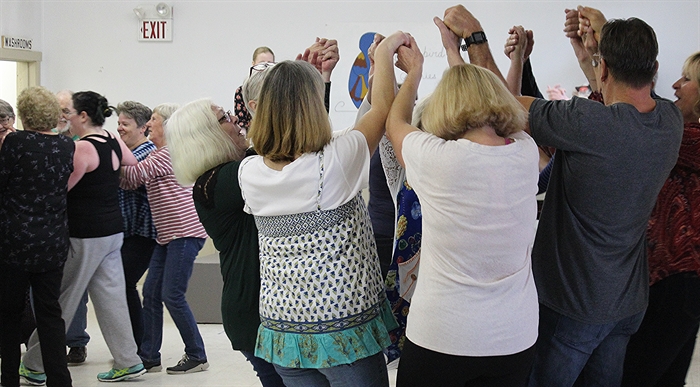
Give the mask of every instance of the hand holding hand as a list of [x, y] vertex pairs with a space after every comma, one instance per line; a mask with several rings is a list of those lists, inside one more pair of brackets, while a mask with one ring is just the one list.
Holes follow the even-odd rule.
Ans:
[[602, 28], [606, 21], [605, 17], [599, 10], [588, 7], [578, 6], [579, 22], [579, 29], [578, 33], [582, 38], [584, 46], [590, 55], [598, 52], [598, 43], [600, 40], [600, 35]]
[[[381, 40], [377, 47], [377, 52], [380, 50], [384, 50], [389, 52], [393, 54], [397, 52], [398, 48], [403, 45], [408, 46], [410, 45], [410, 35], [401, 31], [398, 31]], [[375, 42], [376, 40], [376, 34], [375, 36]]]
[[[340, 59], [338, 47], [337, 40], [331, 39], [333, 40], [322, 39], [323, 46], [319, 53], [321, 63], [322, 71], [322, 75], [324, 75], [324, 79], [326, 82], [330, 81], [330, 75]], [[325, 78], [327, 75], [327, 81]]]
[[319, 55], [318, 51], [314, 52], [313, 53], [308, 47], [303, 54], [298, 54], [295, 60], [302, 60], [307, 62], [314, 66], [318, 71], [322, 73], [321, 61], [319, 59]]
[[447, 52], [459, 52], [460, 47], [461, 37], [456, 34], [444, 24], [443, 20], [437, 17], [434, 17], [433, 20], [440, 32], [443, 46]]
[[368, 49], [368, 55], [370, 63], [370, 67], [374, 67], [374, 55], [377, 47], [385, 37], [382, 35], [376, 32], [373, 42]]
[[[504, 52], [511, 60], [520, 59], [524, 62], [527, 58], [532, 49], [532, 45], [529, 44], [528, 33], [522, 26], [514, 26], [509, 31], [509, 36], [506, 41], [504, 48]], [[528, 46], [530, 50], [528, 53]]]
[[458, 36], [461, 38], [466, 38], [470, 36], [475, 32], [483, 30], [478, 20], [462, 5], [459, 5], [448, 8], [445, 12], [443, 19], [444, 24]]
[[565, 36], [569, 38], [573, 49], [577, 58], [580, 63], [586, 62], [590, 62], [591, 58], [584, 45], [582, 37], [579, 34], [579, 12], [575, 9], [565, 9], [566, 18], [565, 19], [564, 30]]
[[408, 74], [413, 71], [417, 71], [422, 72], [422, 66], [424, 61], [424, 57], [417, 44], [414, 38], [409, 33], [410, 43], [407, 47], [406, 45], [399, 46], [397, 53], [398, 53], [397, 58], [396, 67]]

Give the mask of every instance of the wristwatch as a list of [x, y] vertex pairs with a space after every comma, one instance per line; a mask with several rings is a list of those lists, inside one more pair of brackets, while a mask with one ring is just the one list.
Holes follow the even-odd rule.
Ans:
[[467, 51], [468, 47], [472, 45], [473, 44], [482, 44], [488, 41], [487, 40], [485, 33], [482, 31], [477, 31], [472, 34], [468, 37], [464, 39], [465, 43], [461, 45], [461, 50], [463, 51]]

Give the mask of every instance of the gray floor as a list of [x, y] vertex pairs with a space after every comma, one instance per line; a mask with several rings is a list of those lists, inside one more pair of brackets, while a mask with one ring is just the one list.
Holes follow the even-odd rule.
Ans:
[[[162, 354], [163, 371], [156, 373], [148, 373], [136, 379], [119, 383], [118, 386], [201, 386], [252, 387], [261, 385], [251, 367], [244, 357], [238, 352], [233, 350], [221, 324], [200, 324], [199, 328], [204, 340], [210, 366], [207, 371], [184, 375], [170, 375], [165, 372], [165, 367], [175, 365], [184, 353], [184, 348], [178, 332], [167, 312], [165, 312], [164, 335]], [[86, 362], [82, 365], [70, 367], [74, 387], [88, 387], [93, 386], [106, 387], [106, 383], [98, 382], [95, 375], [110, 369], [112, 359], [103, 339], [91, 307], [89, 308], [88, 331], [92, 338], [88, 346], [88, 357]], [[391, 370], [390, 375], [391, 385], [394, 385], [396, 370]]]
[[[157, 373], [147, 373], [142, 377], [118, 384], [129, 386], [208, 386], [246, 387], [261, 386], [252, 368], [242, 355], [232, 349], [221, 324], [200, 324], [199, 328], [204, 340], [210, 366], [209, 370], [187, 375], [169, 375], [164, 371]], [[74, 387], [106, 386], [106, 384], [97, 381], [96, 374], [111, 369], [111, 357], [103, 339], [94, 316], [90, 308], [88, 330], [92, 338], [88, 348], [88, 358], [85, 364], [78, 366], [70, 367]], [[176, 364], [182, 355], [184, 348], [176, 328], [166, 311], [165, 315], [164, 340], [162, 352], [163, 368]], [[689, 387], [700, 387], [700, 349], [697, 349], [686, 382]], [[395, 384], [396, 370], [389, 370], [391, 386]]]

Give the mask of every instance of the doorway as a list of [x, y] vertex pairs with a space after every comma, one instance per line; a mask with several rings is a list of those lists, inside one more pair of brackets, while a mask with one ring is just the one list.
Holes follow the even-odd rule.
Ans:
[[[16, 100], [18, 95], [27, 88], [32, 86], [36, 86], [40, 84], [40, 64], [42, 57], [41, 52], [22, 50], [17, 50], [0, 47], [0, 99], [4, 100], [10, 104], [16, 112]], [[22, 124], [17, 116], [15, 127], [22, 130]]]

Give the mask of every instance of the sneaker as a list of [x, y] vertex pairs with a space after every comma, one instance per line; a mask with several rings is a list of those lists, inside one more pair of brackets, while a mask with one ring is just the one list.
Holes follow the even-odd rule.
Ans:
[[97, 379], [102, 382], [114, 382], [131, 379], [141, 376], [147, 372], [142, 363], [136, 365], [131, 367], [119, 369], [112, 368], [110, 371], [98, 374]]
[[151, 362], [144, 360], [143, 361], [143, 365], [145, 369], [146, 369], [148, 373], [160, 372], [162, 370], [162, 366], [160, 361], [155, 362]]
[[22, 361], [19, 368], [19, 375], [24, 381], [26, 383], [33, 386], [42, 386], [46, 384], [46, 377], [45, 373], [41, 372], [33, 371], [25, 367]]
[[67, 359], [67, 363], [69, 366], [78, 365], [84, 363], [86, 359], [87, 355], [87, 351], [86, 347], [71, 347], [66, 357]]
[[175, 366], [166, 368], [166, 372], [169, 374], [184, 374], [202, 371], [206, 370], [209, 366], [207, 360], [199, 361], [190, 359], [186, 353], [179, 362]]

